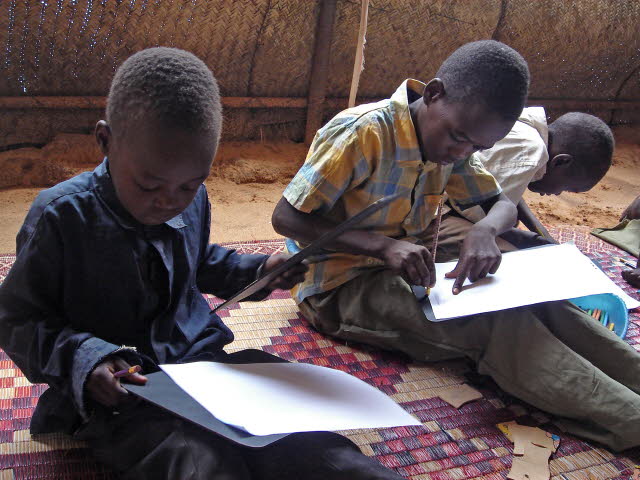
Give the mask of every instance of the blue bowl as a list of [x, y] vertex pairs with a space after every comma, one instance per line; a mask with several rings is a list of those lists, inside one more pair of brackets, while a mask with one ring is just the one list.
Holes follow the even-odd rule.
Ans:
[[627, 332], [628, 326], [628, 311], [625, 304], [621, 298], [613, 294], [605, 293], [569, 299], [573, 304], [584, 310], [595, 309], [601, 309], [609, 314], [608, 322], [613, 322], [614, 326], [614, 331], [620, 338], [624, 338]]

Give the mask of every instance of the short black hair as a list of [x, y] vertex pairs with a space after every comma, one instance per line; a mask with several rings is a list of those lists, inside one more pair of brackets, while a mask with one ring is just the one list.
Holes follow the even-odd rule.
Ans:
[[611, 130], [606, 123], [597, 117], [586, 113], [578, 112], [569, 112], [559, 117], [549, 125], [549, 136], [555, 152], [570, 154], [583, 170], [583, 174], [587, 176], [596, 183], [606, 174], [611, 165], [615, 141]]
[[154, 47], [137, 52], [119, 66], [112, 81], [107, 101], [106, 113], [107, 121], [113, 130], [119, 131], [127, 126], [129, 122], [143, 118], [151, 118], [169, 126], [179, 128], [191, 132], [211, 132], [219, 139], [222, 121], [222, 111], [219, 90], [216, 79], [206, 64], [192, 53], [179, 49], [163, 47]]
[[526, 61], [517, 51], [503, 43], [492, 40], [483, 40], [465, 44], [459, 48], [445, 60], [435, 75], [443, 81], [445, 92], [445, 97], [454, 102], [481, 103], [489, 112], [494, 112], [506, 120], [516, 121], [524, 108], [529, 88], [529, 69]]

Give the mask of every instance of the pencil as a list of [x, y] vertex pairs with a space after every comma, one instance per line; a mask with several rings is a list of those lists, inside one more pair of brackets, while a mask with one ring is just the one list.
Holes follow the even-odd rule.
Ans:
[[134, 365], [127, 369], [121, 370], [114, 373], [114, 377], [118, 378], [132, 375], [141, 371], [142, 369], [140, 365]]
[[637, 266], [632, 264], [625, 260], [621, 258], [617, 258], [618, 262], [621, 263], [626, 266], [630, 268], [635, 269], [637, 268]]
[[[442, 218], [443, 211], [444, 205], [444, 194], [441, 194], [439, 200], [437, 208], [437, 214], [435, 228], [435, 232], [433, 241], [431, 255], [432, 253], [432, 260], [435, 264], [436, 255], [436, 251], [438, 244], [439, 231]], [[426, 287], [426, 296], [430, 296], [431, 289], [430, 287]]]

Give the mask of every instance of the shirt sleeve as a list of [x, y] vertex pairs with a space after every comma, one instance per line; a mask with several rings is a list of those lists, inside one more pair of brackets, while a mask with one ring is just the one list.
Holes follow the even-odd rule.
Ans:
[[454, 164], [451, 175], [445, 188], [447, 195], [454, 200], [457, 205], [463, 208], [482, 203], [487, 200], [500, 194], [502, 190], [495, 178], [484, 167], [481, 162], [475, 155], [471, 155], [468, 159]]
[[[225, 299], [230, 297], [254, 281], [260, 272], [260, 267], [268, 260], [268, 255], [250, 254], [240, 254], [232, 249], [228, 249], [216, 244], [209, 244], [209, 237], [211, 220], [210, 205], [203, 187], [204, 195], [202, 199], [202, 223], [200, 245], [201, 254], [199, 260], [196, 282], [200, 292], [209, 293]], [[259, 300], [267, 296], [269, 291], [263, 290], [251, 296], [247, 300]]]
[[283, 196], [294, 208], [305, 213], [316, 211], [323, 213], [329, 211], [346, 191], [353, 188], [368, 177], [370, 168], [367, 160], [361, 151], [357, 127], [353, 124], [346, 124], [335, 120], [317, 133], [304, 163], [285, 190]]
[[[76, 331], [65, 318], [62, 308], [64, 260], [65, 254], [62, 240], [56, 228], [57, 220], [55, 212], [44, 211], [35, 226], [24, 229], [23, 234], [19, 235], [18, 256], [7, 277], [0, 287], [0, 345], [32, 383], [45, 383], [73, 400], [79, 413], [86, 418], [83, 394], [84, 386], [88, 375], [99, 361], [118, 347], [114, 346], [94, 337], [89, 333]], [[79, 349], [86, 350], [81, 362], [74, 360]], [[86, 349], [82, 347], [87, 342], [100, 348]]]
[[515, 204], [521, 200], [528, 186], [540, 170], [545, 168], [548, 159], [548, 155], [545, 144], [541, 140], [536, 141], [526, 138], [512, 138], [508, 136], [501, 142], [500, 149], [494, 152], [488, 151], [490, 157], [483, 162], [485, 166], [494, 176], [501, 186], [505, 195]]

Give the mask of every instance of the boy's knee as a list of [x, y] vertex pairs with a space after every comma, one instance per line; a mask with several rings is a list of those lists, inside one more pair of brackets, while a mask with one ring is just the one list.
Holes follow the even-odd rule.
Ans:
[[244, 460], [235, 447], [228, 441], [181, 420], [176, 428], [138, 462], [133, 468], [126, 470], [126, 478], [155, 480], [168, 479], [208, 480], [213, 478], [223, 480], [248, 480], [250, 476]]

